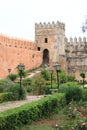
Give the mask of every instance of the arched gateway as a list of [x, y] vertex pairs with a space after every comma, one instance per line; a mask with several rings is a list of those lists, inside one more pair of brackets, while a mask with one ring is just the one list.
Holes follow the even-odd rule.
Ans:
[[43, 64], [49, 64], [49, 50], [48, 49], [44, 49], [43, 52]]

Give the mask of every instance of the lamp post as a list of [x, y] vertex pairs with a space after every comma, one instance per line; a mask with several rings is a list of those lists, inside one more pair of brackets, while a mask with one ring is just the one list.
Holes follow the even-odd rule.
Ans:
[[52, 78], [53, 70], [51, 68], [50, 72], [51, 76], [51, 90], [52, 88]]
[[8, 68], [9, 76], [11, 72], [11, 68]]
[[58, 73], [60, 72], [60, 64], [55, 64], [54, 67], [56, 71], [57, 75], [57, 87], [59, 91], [59, 77]]
[[22, 82], [21, 84], [22, 80], [22, 73], [24, 69], [24, 65], [23, 64], [19, 64], [18, 67], [19, 74], [20, 78], [20, 89], [19, 98], [19, 100], [21, 96], [21, 92]]
[[82, 75], [83, 83], [83, 89], [84, 87], [84, 83], [85, 77], [85, 73], [83, 71]]
[[85, 76], [85, 72], [83, 72], [79, 75], [82, 77], [83, 81], [83, 88], [84, 88]]
[[82, 71], [81, 69], [82, 73], [81, 71], [80, 76], [82, 77], [82, 81], [83, 87], [84, 89], [85, 77], [86, 77], [85, 72], [86, 72], [85, 67], [85, 63], [84, 58], [86, 57], [81, 57], [80, 60], [81, 58], [82, 66]]

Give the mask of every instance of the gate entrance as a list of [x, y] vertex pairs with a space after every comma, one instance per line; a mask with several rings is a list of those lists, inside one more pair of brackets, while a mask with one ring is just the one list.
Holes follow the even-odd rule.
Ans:
[[45, 49], [43, 52], [43, 64], [49, 64], [49, 53], [48, 49]]

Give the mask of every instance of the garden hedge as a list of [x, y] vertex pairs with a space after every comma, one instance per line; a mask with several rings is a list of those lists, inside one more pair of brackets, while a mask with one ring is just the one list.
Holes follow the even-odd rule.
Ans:
[[13, 99], [13, 93], [12, 92], [9, 92], [5, 93], [0, 93], [0, 103], [8, 101], [12, 101]]
[[23, 105], [23, 106], [13, 109], [5, 111], [6, 112], [1, 112], [0, 115], [0, 130], [16, 130], [16, 128], [23, 126], [21, 125], [29, 124], [33, 121], [36, 121], [40, 119], [49, 117], [51, 113], [55, 111], [56, 108], [59, 108], [65, 106], [66, 103], [65, 98], [65, 94], [58, 93], [60, 94], [54, 94], [50, 96], [46, 97], [43, 98], [38, 101], [37, 101]]

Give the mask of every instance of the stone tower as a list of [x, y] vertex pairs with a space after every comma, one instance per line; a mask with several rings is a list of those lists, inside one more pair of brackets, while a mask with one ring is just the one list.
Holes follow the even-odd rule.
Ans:
[[35, 27], [35, 39], [37, 47], [38, 50], [41, 51], [42, 51], [42, 55], [43, 63], [46, 64], [51, 64], [49, 65], [56, 63], [60, 62], [59, 61], [59, 55], [65, 55], [65, 46], [64, 42], [65, 36], [65, 24], [63, 23], [61, 23], [57, 21], [56, 23], [52, 22], [53, 23], [41, 23], [37, 24], [36, 22]]

